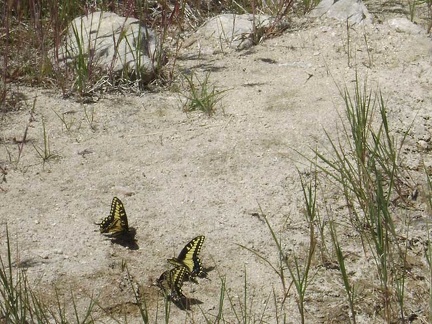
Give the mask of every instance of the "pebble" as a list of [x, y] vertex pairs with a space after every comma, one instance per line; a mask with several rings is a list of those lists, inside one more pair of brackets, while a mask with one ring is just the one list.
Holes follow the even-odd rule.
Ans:
[[428, 143], [424, 140], [419, 140], [417, 143], [420, 148], [424, 150], [427, 150], [428, 148]]

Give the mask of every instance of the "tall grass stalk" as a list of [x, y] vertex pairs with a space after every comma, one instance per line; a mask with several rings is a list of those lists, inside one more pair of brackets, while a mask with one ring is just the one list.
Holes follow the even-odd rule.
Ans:
[[301, 179], [301, 183], [305, 206], [305, 216], [309, 231], [309, 245], [306, 259], [302, 261], [303, 265], [299, 263], [300, 258], [295, 255], [291, 258], [287, 257], [283, 258], [289, 271], [297, 292], [297, 304], [302, 323], [305, 323], [305, 303], [306, 291], [311, 279], [310, 277], [311, 263], [314, 256], [316, 244], [315, 226], [316, 226], [315, 222], [317, 217], [316, 201], [317, 179], [317, 173], [313, 172], [313, 178], [307, 184], [302, 177]]
[[[84, 30], [84, 22], [82, 21], [71, 25], [73, 37], [75, 42], [73, 49], [70, 44], [64, 48], [66, 49], [67, 56], [75, 58], [71, 66], [76, 77], [73, 87], [75, 87], [80, 94], [86, 93], [91, 87], [91, 81], [92, 81], [96, 64], [94, 55], [95, 51], [90, 49], [95, 47], [98, 33], [100, 29], [100, 25], [103, 19], [99, 19], [97, 28], [96, 29], [96, 35], [88, 34], [88, 31]], [[90, 27], [92, 24], [93, 18], [94, 18], [92, 13], [91, 16]]]
[[67, 316], [68, 305], [72, 302], [72, 315], [76, 323], [92, 323], [93, 320], [91, 316], [95, 302], [92, 296], [82, 318], [76, 304], [73, 292], [71, 292], [71, 301], [61, 301], [60, 295], [56, 289], [56, 307], [53, 309], [44, 303], [42, 299], [30, 285], [25, 272], [18, 268], [15, 272], [16, 265], [12, 258], [11, 245], [8, 228], [6, 225], [6, 256], [0, 255], [0, 318], [7, 323], [70, 323], [72, 319]]
[[276, 234], [273, 229], [267, 218], [267, 216], [263, 214], [262, 209], [261, 212], [268, 228], [276, 245], [276, 248], [279, 254], [278, 263], [277, 265], [273, 265], [267, 257], [262, 255], [256, 251], [245, 246], [238, 244], [241, 247], [249, 251], [255, 255], [267, 264], [276, 274], [279, 278], [283, 288], [284, 294], [287, 295], [288, 291], [286, 282], [285, 265], [284, 261], [285, 257], [282, 248], [281, 240], [277, 238]]
[[243, 292], [237, 296], [232, 296], [230, 290], [226, 288], [226, 283], [225, 279], [221, 277], [221, 290], [219, 310], [214, 322], [213, 320], [208, 323], [230, 322], [224, 318], [222, 309], [224, 296], [226, 295], [228, 299], [230, 307], [235, 317], [237, 323], [241, 323], [245, 324], [250, 323], [262, 323], [266, 322], [263, 319], [265, 315], [268, 305], [269, 300], [271, 295], [266, 300], [260, 314], [256, 311], [258, 306], [254, 304], [253, 298], [254, 294], [249, 292], [249, 286], [246, 268], [245, 267], [244, 272]]
[[84, 115], [87, 122], [91, 130], [94, 131], [96, 130], [95, 121], [95, 110], [94, 106], [90, 106], [84, 105], [83, 107], [84, 111]]
[[[429, 323], [432, 323], [432, 244], [430, 234], [430, 223], [427, 227], [427, 241], [425, 249], [425, 258], [428, 266], [429, 272], [429, 310], [428, 315]], [[426, 197], [426, 201], [428, 205], [428, 210], [431, 211], [432, 209], [432, 181], [430, 176], [426, 167], [424, 167], [424, 171], [426, 176], [426, 190], [428, 193]]]
[[432, 323], [432, 247], [431, 238], [429, 234], [430, 230], [428, 228], [428, 238], [427, 243], [426, 250], [425, 254], [429, 270], [429, 310], [428, 315], [429, 323]]
[[[221, 287], [219, 297], [218, 313], [217, 314], [214, 322], [217, 323], [218, 323], [221, 321], [223, 321], [223, 310], [225, 297], [226, 287], [226, 278], [221, 276], [220, 275]], [[207, 323], [213, 323], [211, 322], [207, 321], [209, 322]]]
[[348, 275], [345, 264], [345, 258], [339, 243], [336, 230], [334, 220], [330, 224], [330, 230], [331, 238], [336, 255], [337, 261], [343, 282], [344, 288], [347, 296], [347, 300], [350, 308], [351, 316], [352, 323], [356, 324], [356, 319], [355, 304], [354, 302], [355, 298], [355, 294], [354, 285], [351, 284]]
[[[62, 123], [62, 124], [67, 132], [71, 131], [72, 128], [76, 122], [76, 118], [75, 118], [69, 113], [59, 113], [53, 109], [52, 110], [60, 120]], [[68, 116], [70, 117], [67, 117]]]
[[[395, 293], [403, 299], [405, 281], [400, 279], [405, 277], [405, 269], [404, 265], [406, 254], [403, 249], [399, 246], [393, 214], [388, 207], [397, 199], [403, 200], [403, 188], [407, 185], [401, 168], [398, 163], [398, 151], [391, 133], [387, 117], [386, 106], [382, 95], [379, 91], [373, 95], [367, 88], [367, 82], [362, 85], [356, 76], [353, 96], [347, 88], [340, 91], [345, 104], [345, 111], [347, 123], [343, 122], [343, 133], [336, 142], [326, 133], [331, 149], [332, 157], [315, 150], [317, 160], [307, 159], [312, 163], [340, 188], [346, 201], [351, 223], [360, 236], [365, 256], [372, 254], [376, 267], [376, 274], [379, 279], [381, 290], [380, 300], [383, 304], [383, 316], [386, 321], [390, 321], [393, 315], [392, 295]], [[403, 300], [398, 299], [399, 306], [403, 308]]]
[[23, 154], [24, 148], [28, 140], [27, 138], [28, 134], [28, 132], [31, 126], [35, 119], [34, 116], [37, 98], [34, 98], [32, 107], [30, 110], [30, 116], [27, 124], [24, 130], [23, 136], [20, 140], [16, 139], [15, 140], [15, 141], [17, 145], [18, 153], [16, 159], [13, 158], [11, 153], [7, 146], [5, 147], [8, 155], [9, 157], [9, 161], [14, 163], [17, 166], [20, 161]]
[[50, 160], [58, 156], [58, 155], [52, 152], [48, 133], [47, 132], [45, 121], [43, 117], [42, 118], [42, 127], [43, 143], [43, 147], [41, 148], [33, 144], [35, 150], [38, 155], [42, 160], [44, 164]]
[[210, 324], [211, 323], [220, 323], [220, 322], [224, 323], [225, 321], [223, 316], [224, 312], [223, 306], [224, 308], [225, 293], [227, 289], [226, 286], [226, 277], [219, 274], [220, 283], [219, 304], [217, 308], [218, 311], [216, 315], [211, 315], [212, 318], [207, 314], [205, 312], [200, 306], [201, 315], [202, 314], [204, 318], [206, 323]]
[[[118, 46], [124, 43], [124, 45], [133, 56], [133, 66], [128, 66], [125, 61], [123, 64], [124, 67], [123, 72], [123, 78], [132, 81], [137, 81], [140, 89], [142, 89], [146, 84], [160, 68], [163, 63], [163, 55], [157, 51], [157, 49], [150, 46], [151, 40], [151, 35], [149, 30], [145, 27], [145, 35], [142, 35], [141, 27], [136, 38], [137, 43], [131, 45], [130, 40], [124, 31], [118, 41]], [[148, 60], [143, 59], [143, 53], [145, 53]]]
[[246, 249], [254, 254], [266, 263], [279, 276], [284, 292], [283, 305], [292, 285], [287, 285], [287, 276], [285, 272], [287, 268], [297, 292], [297, 304], [302, 323], [305, 323], [305, 303], [306, 291], [311, 279], [310, 273], [312, 260], [315, 252], [316, 242], [314, 223], [316, 216], [316, 182], [316, 178], [308, 185], [302, 183], [306, 206], [306, 218], [308, 221], [310, 232], [309, 240], [310, 239], [307, 255], [305, 260], [301, 260], [301, 258], [295, 255], [291, 257], [287, 256], [283, 250], [281, 241], [276, 234], [266, 215], [261, 211], [261, 212], [273, 239], [279, 256], [277, 265], [273, 265], [268, 258], [253, 250], [244, 246], [238, 245]]
[[130, 284], [130, 287], [133, 293], [136, 305], [138, 306], [140, 314], [142, 321], [142, 323], [146, 324], [149, 323], [149, 314], [145, 297], [141, 299], [141, 295], [139, 289], [136, 289], [136, 287], [134, 287], [134, 283], [131, 276], [128, 268], [125, 262], [121, 261], [124, 262], [124, 268], [126, 271], [127, 277]]
[[[231, 310], [233, 311], [237, 323], [245, 323], [245, 318], [242, 318], [242, 314], [239, 314], [239, 313], [236, 306], [236, 300], [234, 300], [234, 297], [232, 297], [228, 290], [225, 290], [225, 292], [229, 302]], [[242, 313], [241, 310], [240, 313]]]

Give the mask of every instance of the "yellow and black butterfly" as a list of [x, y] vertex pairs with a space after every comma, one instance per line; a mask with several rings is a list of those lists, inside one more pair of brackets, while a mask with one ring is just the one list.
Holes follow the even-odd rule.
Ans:
[[168, 263], [169, 262], [174, 265], [184, 267], [187, 269], [188, 275], [192, 278], [196, 276], [202, 277], [206, 277], [207, 273], [205, 272], [198, 255], [200, 252], [205, 240], [205, 236], [198, 236], [193, 239], [184, 247], [180, 253], [177, 258], [168, 259]]
[[186, 298], [182, 292], [182, 287], [183, 283], [187, 270], [184, 266], [179, 266], [170, 270], [164, 271], [157, 281], [157, 285], [164, 291], [165, 295], [169, 296], [172, 301], [177, 302], [182, 302], [186, 300]]
[[127, 217], [124, 206], [120, 199], [115, 196], [112, 201], [110, 213], [107, 217], [102, 220], [100, 224], [100, 233], [106, 233], [112, 236], [118, 236], [129, 232], [128, 222]]

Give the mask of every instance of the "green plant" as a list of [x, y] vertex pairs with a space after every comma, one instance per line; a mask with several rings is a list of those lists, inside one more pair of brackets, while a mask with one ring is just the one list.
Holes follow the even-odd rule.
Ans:
[[95, 121], [95, 109], [93, 106], [89, 106], [89, 109], [85, 104], [84, 107], [83, 106], [85, 118], [90, 127], [91, 130], [94, 131], [96, 130]]
[[[224, 277], [220, 277], [221, 287], [220, 291], [219, 300], [218, 312], [216, 316], [216, 322], [218, 322], [222, 320], [223, 318], [223, 311], [224, 301], [226, 289], [226, 278]], [[209, 323], [211, 323], [211, 321], [206, 321]]]
[[34, 116], [35, 109], [37, 97], [33, 101], [33, 103], [29, 113], [30, 115], [29, 119], [24, 130], [24, 131], [23, 135], [21, 139], [14, 138], [13, 141], [17, 146], [17, 154], [16, 158], [12, 156], [14, 155], [13, 154], [6, 144], [3, 145], [5, 145], [5, 149], [8, 155], [9, 161], [11, 163], [15, 164], [16, 167], [20, 161], [23, 154], [24, 149], [25, 145], [28, 141], [28, 132], [31, 126], [35, 119]]
[[65, 130], [69, 132], [75, 124], [76, 123], [76, 119], [73, 115], [73, 113], [61, 113], [61, 115], [58, 113], [53, 109], [52, 109], [53, 111], [61, 121], [63, 126], [64, 126]]
[[[254, 250], [241, 245], [239, 246], [251, 252], [265, 262], [279, 277], [283, 288], [284, 293], [283, 304], [288, 295], [291, 285], [294, 284], [297, 292], [297, 304], [302, 323], [306, 323], [305, 316], [305, 303], [306, 291], [309, 284], [313, 277], [310, 276], [311, 264], [315, 253], [316, 241], [314, 225], [316, 217], [316, 208], [315, 184], [310, 183], [307, 187], [302, 181], [306, 207], [306, 217], [310, 231], [308, 251], [305, 260], [296, 255], [289, 257], [283, 250], [281, 241], [276, 235], [270, 223], [260, 207], [263, 218], [271, 234], [273, 240], [276, 245], [276, 249], [279, 255], [279, 261], [277, 265], [273, 265], [267, 258]], [[292, 282], [288, 287], [287, 283], [287, 276], [284, 269], [288, 269]]]
[[[209, 116], [211, 116], [215, 113], [216, 109], [216, 104], [222, 99], [222, 95], [226, 90], [217, 91], [214, 85], [210, 85], [209, 82], [210, 72], [207, 72], [203, 80], [201, 80], [193, 73], [189, 76], [185, 74], [183, 76], [187, 83], [189, 90], [189, 94], [185, 95], [186, 101], [183, 106], [183, 111], [190, 112], [198, 110], [203, 112]], [[197, 82], [193, 81], [195, 76], [196, 81]]]
[[42, 128], [43, 142], [43, 146], [42, 148], [33, 144], [33, 146], [38, 156], [42, 159], [43, 163], [47, 162], [52, 159], [58, 157], [58, 154], [55, 153], [51, 151], [49, 136], [46, 129], [46, 126], [44, 118], [42, 116]]
[[[2, 301], [0, 304], [0, 317], [12, 322], [20, 322], [25, 321], [27, 317], [35, 317], [39, 318], [40, 311], [39, 307], [33, 310], [32, 301], [33, 293], [28, 288], [27, 280], [24, 273], [19, 272], [16, 278], [12, 270], [13, 268], [12, 258], [9, 235], [9, 232], [6, 226], [6, 244], [7, 250], [6, 261], [0, 255], [0, 294]], [[39, 306], [38, 302], [35, 306]]]
[[305, 206], [305, 216], [309, 231], [309, 244], [307, 256], [302, 268], [299, 262], [299, 258], [296, 256], [290, 261], [288, 257], [284, 258], [297, 292], [298, 298], [297, 303], [302, 323], [305, 323], [305, 308], [304, 301], [305, 303], [306, 290], [310, 281], [309, 275], [311, 267], [311, 263], [314, 256], [316, 245], [315, 224], [317, 217], [316, 201], [317, 175], [314, 171], [314, 176], [308, 184], [301, 177], [301, 183]]
[[147, 306], [146, 299], [142, 297], [138, 289], [135, 288], [133, 283], [132, 276], [131, 276], [128, 268], [125, 261], [123, 259], [122, 261], [122, 267], [125, 271], [126, 270], [128, 281], [129, 282], [134, 295], [134, 298], [139, 308], [140, 313], [142, 321], [146, 324], [149, 323], [149, 314]]
[[[15, 263], [12, 258], [11, 245], [7, 224], [5, 229], [6, 235], [6, 256], [0, 256], [0, 318], [7, 323], [48, 323], [52, 322], [61, 323], [66, 323], [70, 322], [66, 315], [66, 302], [61, 303], [59, 293], [56, 291], [57, 310], [53, 310], [44, 303], [41, 298], [30, 285], [25, 272], [16, 267]], [[91, 323], [91, 315], [94, 304], [92, 297], [83, 318], [80, 318], [73, 294], [71, 292], [73, 310], [72, 314], [75, 319], [76, 323]]]
[[351, 313], [351, 317], [352, 323], [356, 324], [356, 314], [354, 306], [355, 296], [355, 287], [350, 282], [346, 268], [345, 261], [345, 257], [340, 246], [338, 238], [334, 221], [330, 222], [330, 229], [331, 239], [336, 255], [337, 262], [339, 266], [339, 270], [342, 278], [345, 291], [347, 296], [347, 300], [350, 308]]
[[[262, 323], [265, 321], [263, 319], [266, 312], [267, 307], [270, 296], [266, 300], [260, 314], [256, 312], [258, 306], [254, 304], [253, 293], [249, 293], [249, 287], [247, 279], [247, 272], [244, 268], [244, 273], [243, 294], [238, 296], [237, 298], [233, 297], [228, 288], [227, 290], [225, 281], [220, 281], [222, 282], [223, 294], [221, 290], [221, 298], [226, 295], [228, 299], [230, 307], [234, 315], [236, 323]], [[224, 318], [221, 308], [222, 303], [220, 303], [219, 312], [217, 317], [218, 321]]]
[[70, 300], [68, 297], [67, 299], [60, 293], [58, 289], [55, 289], [56, 303], [56, 311], [49, 310], [50, 316], [54, 321], [56, 323], [67, 323], [72, 322], [68, 315], [68, 305], [72, 303], [72, 315], [76, 323], [93, 323], [94, 321], [92, 316], [94, 307], [97, 303], [96, 299], [94, 299], [92, 295], [90, 298], [90, 301], [85, 310], [82, 318], [80, 318], [80, 312], [77, 307], [76, 300], [73, 290], [69, 291], [70, 296]]
[[[406, 267], [402, 266], [406, 261], [406, 248], [401, 247], [398, 240], [397, 227], [393, 214], [389, 207], [394, 202], [400, 200], [400, 204], [410, 204], [404, 197], [403, 188], [408, 188], [402, 167], [398, 162], [398, 151], [394, 140], [391, 135], [386, 113], [387, 108], [381, 93], [376, 93], [374, 97], [371, 92], [367, 90], [367, 83], [361, 84], [356, 75], [356, 79], [353, 96], [346, 87], [341, 93], [345, 103], [347, 127], [344, 122], [342, 135], [335, 141], [326, 133], [334, 156], [329, 157], [315, 149], [314, 151], [318, 160], [308, 159], [320, 171], [337, 185], [343, 195], [350, 216], [349, 220], [353, 228], [359, 235], [365, 256], [371, 254], [375, 263], [376, 273], [380, 283], [380, 299], [384, 305], [382, 315], [386, 321], [390, 321], [394, 315], [393, 295], [397, 297], [400, 318], [404, 319], [403, 300], [405, 293], [405, 285]], [[339, 264], [352, 314], [354, 317], [352, 285], [348, 283], [343, 261], [342, 250], [338, 243], [334, 225], [330, 229]], [[405, 139], [406, 133], [401, 141], [401, 146]]]
[[318, 5], [320, 1], [318, 0], [302, 0], [303, 13], [306, 14], [308, 13]]
[[371, 68], [373, 65], [372, 50], [369, 46], [368, 40], [365, 32], [363, 35], [363, 36], [365, 43], [366, 50], [368, 57], [368, 62], [366, 66], [369, 68]]
[[[125, 67], [122, 72], [123, 78], [132, 81], [137, 81], [140, 89], [143, 89], [148, 82], [156, 75], [158, 74], [164, 63], [164, 58], [162, 44], [158, 44], [158, 48], [152, 48], [149, 44], [154, 37], [148, 28], [144, 28], [146, 35], [142, 35], [142, 29], [140, 28], [136, 37], [138, 43], [131, 44], [129, 39], [124, 32], [118, 40], [118, 46], [125, 42], [124, 46], [126, 46], [133, 57], [133, 66], [128, 66], [125, 61], [123, 65]], [[163, 44], [163, 39], [159, 42]], [[147, 55], [143, 56], [143, 51]]]
[[[90, 51], [89, 49], [93, 48], [92, 39], [96, 39], [95, 35], [87, 38], [86, 33], [83, 29], [85, 24], [82, 22], [80, 23], [75, 23], [71, 25], [75, 45], [69, 44], [65, 47], [66, 49], [67, 56], [74, 58], [72, 65], [73, 72], [76, 77], [73, 87], [75, 87], [79, 93], [83, 94], [88, 92], [92, 84], [91, 82], [95, 67], [95, 56], [87, 53], [87, 51], [94, 54], [94, 51]], [[99, 31], [101, 20], [99, 20], [99, 27], [95, 30]], [[93, 19], [93, 14], [90, 18]]]
[[417, 9], [417, 0], [408, 0], [409, 18], [411, 22], [414, 22], [416, 7]]
[[[428, 298], [429, 300], [428, 305], [429, 303], [429, 309], [428, 318], [430, 323], [432, 323], [432, 243], [430, 235], [430, 224], [427, 227], [427, 240], [425, 246], [425, 257], [428, 268], [429, 282], [429, 294]], [[426, 192], [428, 193], [426, 196], [426, 200], [428, 207], [428, 211], [432, 210], [432, 181], [428, 171], [424, 165], [424, 172], [426, 176]]]

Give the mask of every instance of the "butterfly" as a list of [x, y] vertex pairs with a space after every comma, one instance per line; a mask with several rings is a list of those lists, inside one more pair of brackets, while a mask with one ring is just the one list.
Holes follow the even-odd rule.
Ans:
[[115, 196], [112, 201], [111, 208], [109, 216], [103, 219], [100, 224], [100, 233], [106, 233], [112, 236], [119, 236], [129, 232], [128, 222], [124, 206], [120, 199]]
[[192, 278], [196, 276], [202, 277], [206, 277], [207, 273], [205, 272], [200, 260], [198, 256], [205, 240], [205, 236], [198, 236], [193, 239], [184, 247], [180, 253], [177, 258], [168, 259], [168, 262], [174, 265], [179, 266], [186, 268], [188, 275]]
[[172, 301], [177, 302], [183, 302], [186, 298], [182, 292], [182, 287], [183, 283], [187, 270], [184, 266], [179, 266], [170, 270], [164, 271], [157, 281], [157, 285], [163, 290], [166, 295], [169, 290], [169, 296]]

